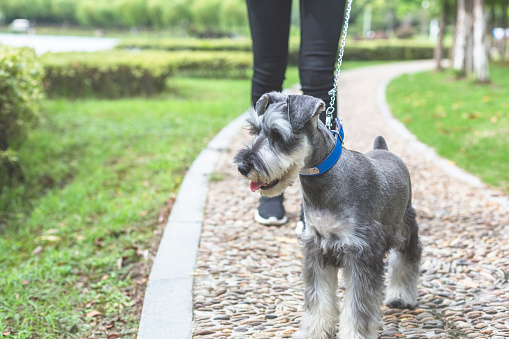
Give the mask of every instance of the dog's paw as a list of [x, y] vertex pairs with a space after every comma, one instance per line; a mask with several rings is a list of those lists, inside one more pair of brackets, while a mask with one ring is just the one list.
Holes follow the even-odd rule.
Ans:
[[391, 308], [404, 309], [415, 309], [418, 304], [416, 296], [417, 296], [417, 288], [409, 288], [408, 286], [405, 288], [391, 288], [390, 285], [387, 289], [384, 304]]
[[386, 300], [384, 304], [391, 308], [402, 309], [408, 309], [412, 310], [416, 308], [418, 304], [416, 303], [418, 302], [412, 303], [410, 303], [405, 301], [401, 299], [397, 299], [393, 300]]

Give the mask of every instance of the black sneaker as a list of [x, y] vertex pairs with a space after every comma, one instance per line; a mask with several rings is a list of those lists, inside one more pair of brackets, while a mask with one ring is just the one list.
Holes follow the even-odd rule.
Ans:
[[261, 197], [259, 206], [255, 213], [255, 221], [261, 224], [266, 225], [282, 225], [287, 222], [287, 218], [283, 204], [284, 197], [281, 195], [274, 198]]
[[301, 205], [300, 219], [299, 220], [296, 224], [295, 232], [297, 236], [300, 236], [302, 234], [306, 227], [305, 219], [304, 215], [303, 206]]

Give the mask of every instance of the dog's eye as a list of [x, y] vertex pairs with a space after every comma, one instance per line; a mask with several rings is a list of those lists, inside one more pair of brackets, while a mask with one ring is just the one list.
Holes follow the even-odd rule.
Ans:
[[248, 128], [249, 134], [254, 136], [259, 134], [260, 132], [260, 130], [254, 126], [252, 125], [251, 124]]
[[270, 133], [271, 137], [271, 142], [274, 143], [281, 143], [285, 140], [284, 139], [280, 132], [276, 129], [272, 129]]

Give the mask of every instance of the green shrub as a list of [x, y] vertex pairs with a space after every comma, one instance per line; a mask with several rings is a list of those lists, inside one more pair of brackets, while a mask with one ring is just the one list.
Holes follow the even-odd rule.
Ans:
[[4, 185], [15, 177], [22, 178], [22, 173], [16, 158], [16, 150], [27, 136], [31, 126], [36, 122], [40, 111], [40, 101], [42, 97], [42, 89], [41, 80], [43, 72], [36, 60], [34, 52], [29, 49], [19, 49], [0, 46], [0, 192]]
[[174, 68], [167, 62], [167, 58], [157, 53], [146, 52], [140, 53], [133, 53], [116, 51], [114, 52], [106, 51], [93, 53], [47, 53], [40, 58], [45, 70], [44, 85], [49, 96], [63, 96], [72, 98], [92, 96], [107, 98], [116, 98], [134, 96], [150, 96], [163, 90], [167, 77], [174, 73]]
[[[429, 59], [433, 57], [433, 53], [434, 45], [430, 44], [384, 40], [380, 41], [360, 41], [348, 40], [345, 49], [344, 60], [347, 61], [405, 60], [410, 60]], [[182, 50], [199, 51], [241, 51], [250, 52], [252, 47], [250, 38], [218, 39], [148, 39], [130, 38], [122, 41], [117, 47], [119, 49], [146, 49], [176, 51]], [[298, 39], [292, 38], [289, 43], [289, 65], [298, 65], [299, 47], [300, 44]]]
[[[410, 41], [406, 42], [390, 40], [360, 41], [348, 40], [347, 39], [343, 59], [345, 61], [397, 61], [414, 60], [429, 59], [433, 58], [434, 45], [430, 44], [418, 43]], [[289, 64], [294, 65], [298, 65], [299, 44], [295, 42], [290, 41], [289, 54]], [[449, 49], [445, 48], [445, 58]]]
[[160, 92], [164, 89], [168, 77], [179, 71], [202, 76], [237, 78], [246, 76], [246, 72], [252, 65], [251, 53], [210, 52], [188, 52], [184, 51], [176, 52], [154, 51], [116, 51], [92, 52], [90, 53], [47, 53], [40, 58], [45, 70], [44, 85], [49, 96], [61, 96], [75, 98], [79, 97], [94, 96], [108, 98], [115, 98], [137, 96], [149, 96]]
[[238, 38], [230, 39], [226, 38], [218, 39], [207, 39], [185, 38], [158, 39], [129, 38], [122, 41], [117, 45], [116, 49], [146, 49], [172, 51], [180, 51], [184, 50], [195, 51], [241, 51], [250, 52], [252, 44], [251, 40], [247, 38]]
[[173, 55], [172, 58], [176, 65], [178, 71], [193, 75], [205, 77], [226, 78], [247, 78], [247, 70], [252, 69], [252, 54], [248, 52], [210, 52], [201, 51], [197, 52], [180, 52], [168, 53]]
[[434, 46], [422, 46], [409, 44], [405, 45], [360, 45], [352, 44], [345, 48], [344, 60], [346, 61], [350, 60], [355, 61], [388, 60], [412, 60], [429, 59], [433, 58], [433, 54]]

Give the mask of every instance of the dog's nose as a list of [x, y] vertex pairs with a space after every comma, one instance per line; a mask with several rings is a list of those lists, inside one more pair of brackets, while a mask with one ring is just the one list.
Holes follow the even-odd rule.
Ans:
[[248, 165], [244, 163], [240, 163], [242, 164], [239, 164], [238, 169], [241, 174], [245, 176], [247, 176], [251, 169], [251, 166]]

